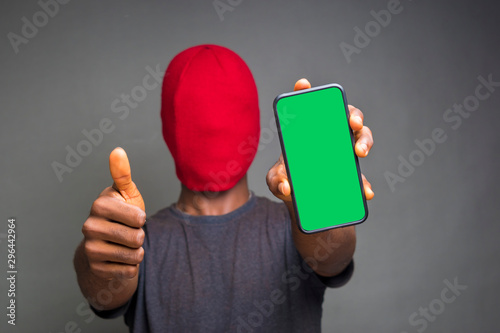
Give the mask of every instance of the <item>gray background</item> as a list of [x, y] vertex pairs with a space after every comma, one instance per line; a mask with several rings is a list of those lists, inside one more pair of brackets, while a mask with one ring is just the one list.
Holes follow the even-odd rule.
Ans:
[[[0, 332], [62, 332], [71, 320], [84, 332], [127, 331], [122, 319], [106, 321], [75, 312], [84, 300], [78, 288], [72, 265], [73, 251], [82, 237], [80, 229], [96, 196], [110, 183], [107, 156], [114, 147], [123, 146], [130, 157], [134, 179], [143, 194], [149, 215], [176, 200], [180, 188], [170, 155], [162, 139], [159, 115], [161, 88], [149, 92], [147, 98], [123, 120], [110, 110], [112, 101], [141, 84], [148, 66], [165, 69], [172, 57], [184, 48], [201, 43], [223, 44], [239, 53], [250, 65], [259, 88], [262, 126], [271, 130], [249, 173], [251, 188], [259, 195], [269, 196], [264, 175], [280, 154], [279, 139], [273, 130], [272, 101], [277, 94], [291, 90], [296, 79], [307, 76], [314, 86], [336, 81], [345, 87], [350, 102], [365, 111], [365, 123], [373, 130], [376, 143], [370, 156], [360, 162], [375, 191], [375, 199], [369, 203], [370, 218], [358, 228], [355, 276], [346, 287], [326, 292], [323, 323], [324, 332], [417, 332], [417, 327], [409, 324], [409, 315], [439, 298], [447, 280], [468, 286], [424, 331], [428, 332], [496, 332], [500, 291], [498, 193], [499, 148], [498, 115], [500, 88], [454, 131], [442, 118], [446, 110], [474, 93], [480, 75], [500, 81], [498, 5], [491, 1], [400, 1], [403, 8], [348, 64], [339, 47], [340, 42], [353, 43], [356, 25], [362, 29], [373, 19], [369, 11], [386, 9], [388, 1], [243, 1], [220, 20], [211, 1], [72, 1], [59, 7], [59, 12], [15, 53], [6, 35], [10, 32], [21, 34], [22, 16], [31, 20], [41, 7], [33, 1], [3, 2], [0, 21], [1, 115], [0, 203], [3, 220], [0, 225], [1, 268], [6, 272], [6, 227], [8, 217], [17, 217], [18, 280], [17, 285], [17, 327], [7, 325], [4, 309], [0, 317]], [[64, 163], [67, 145], [74, 148], [84, 137], [81, 130], [97, 128], [101, 119], [109, 118], [116, 127], [79, 165], [60, 182], [51, 167], [53, 161]], [[413, 140], [429, 138], [434, 128], [443, 128], [448, 138], [393, 192], [383, 176], [386, 171], [397, 173], [399, 155], [407, 158], [417, 148]], [[5, 278], [0, 279], [2, 309], [7, 303]], [[328, 168], [319, 161], [311, 161], [311, 169]]]

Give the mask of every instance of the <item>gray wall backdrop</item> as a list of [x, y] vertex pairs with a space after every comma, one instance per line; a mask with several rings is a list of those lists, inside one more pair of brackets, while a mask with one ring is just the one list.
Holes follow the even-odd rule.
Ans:
[[[355, 275], [346, 287], [326, 292], [323, 323], [324, 332], [496, 332], [500, 291], [498, 193], [500, 87], [479, 88], [480, 100], [474, 96], [481, 77], [500, 82], [498, 5], [491, 1], [457, 1], [403, 0], [393, 9], [394, 1], [220, 1], [231, 8], [219, 17], [212, 0], [198, 1], [73, 1], [50, 8], [52, 16], [41, 13], [42, 7], [36, 0], [11, 2], [3, 1], [0, 20], [1, 112], [0, 206], [1, 299], [0, 332], [62, 332], [73, 325], [82, 332], [126, 332], [122, 319], [107, 321], [90, 317], [79, 290], [72, 265], [73, 252], [82, 236], [80, 230], [94, 198], [111, 182], [108, 169], [108, 155], [115, 146], [123, 146], [130, 157], [134, 179], [145, 198], [148, 216], [177, 199], [180, 187], [170, 155], [162, 139], [159, 113], [161, 88], [152, 89], [125, 118], [112, 111], [111, 104], [124, 93], [138, 92], [149, 67], [164, 70], [175, 53], [199, 43], [217, 43], [234, 49], [249, 63], [259, 88], [264, 144], [249, 172], [250, 187], [259, 195], [271, 197], [265, 183], [265, 174], [281, 153], [273, 122], [272, 101], [277, 94], [291, 90], [296, 79], [306, 77], [315, 85], [337, 82], [345, 87], [350, 102], [365, 111], [365, 122], [373, 130], [376, 143], [369, 157], [361, 161], [362, 170], [375, 187], [375, 199], [369, 203], [370, 218], [358, 228]], [[66, 145], [74, 149], [86, 138], [81, 131], [95, 129], [107, 117], [114, 127], [60, 182], [51, 165], [55, 161], [66, 165]], [[7, 325], [7, 218], [17, 219], [17, 327]], [[425, 154], [420, 152], [415, 140], [426, 141], [437, 127], [447, 139]], [[373, 12], [389, 9], [394, 10], [390, 22], [376, 23]], [[340, 46], [343, 42], [358, 48], [347, 60]], [[409, 160], [418, 166], [397, 171], [402, 159]], [[465, 116], [447, 110], [466, 102]], [[356, 30], [367, 28], [369, 41], [356, 37]], [[463, 287], [453, 293], [447, 285], [457, 283]], [[395, 183], [392, 189], [386, 178], [389, 171]], [[35, 20], [37, 31], [24, 27]], [[321, 156], [310, 166], [317, 169]]]

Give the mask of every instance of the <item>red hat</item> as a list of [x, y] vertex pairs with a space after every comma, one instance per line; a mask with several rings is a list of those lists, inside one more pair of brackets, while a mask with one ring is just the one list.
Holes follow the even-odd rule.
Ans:
[[227, 48], [215, 45], [200, 45], [188, 49], [178, 54], [171, 62], [166, 71], [163, 82], [161, 114], [164, 138], [175, 162], [177, 175], [182, 184], [195, 191], [205, 191], [218, 192], [230, 189], [245, 175], [256, 154], [260, 133], [260, 120], [257, 89], [252, 75], [246, 63], [235, 53]]

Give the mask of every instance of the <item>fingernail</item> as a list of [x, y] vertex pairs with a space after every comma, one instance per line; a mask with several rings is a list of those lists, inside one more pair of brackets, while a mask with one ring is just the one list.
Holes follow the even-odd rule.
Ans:
[[362, 121], [361, 117], [357, 116], [355, 116], [354, 119], [356, 122], [361, 123], [362, 123]]
[[284, 183], [280, 183], [278, 186], [278, 188], [279, 192], [283, 194], [283, 189]]
[[368, 152], [368, 148], [366, 144], [365, 143], [361, 143], [363, 144], [360, 144], [360, 149], [366, 154]]
[[287, 193], [289, 190], [289, 186], [288, 182], [284, 182], [283, 185], [283, 194], [286, 194], [284, 193], [285, 187], [287, 187]]

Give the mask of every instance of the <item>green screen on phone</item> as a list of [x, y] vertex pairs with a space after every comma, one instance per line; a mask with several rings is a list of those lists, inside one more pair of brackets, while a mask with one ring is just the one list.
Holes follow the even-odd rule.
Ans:
[[347, 105], [343, 88], [335, 83], [325, 86], [279, 95], [274, 102], [274, 108], [283, 154], [292, 191], [292, 197], [297, 221], [303, 232], [309, 233], [363, 222], [367, 216], [367, 210], [358, 161], [354, 151], [354, 140], [349, 124]]

